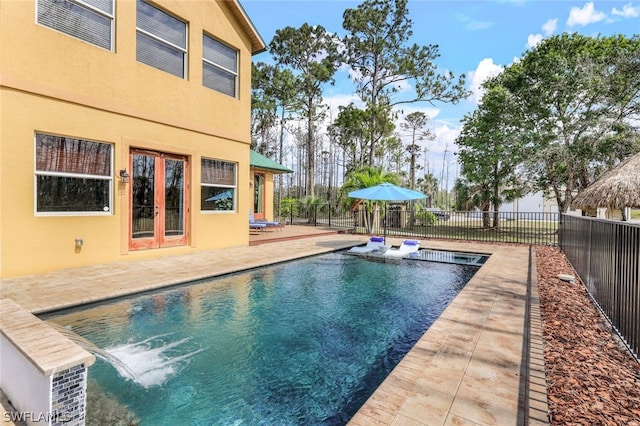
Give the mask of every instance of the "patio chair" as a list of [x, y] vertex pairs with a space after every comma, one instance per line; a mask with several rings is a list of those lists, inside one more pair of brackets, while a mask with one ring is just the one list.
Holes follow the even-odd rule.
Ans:
[[262, 228], [272, 227], [279, 231], [281, 231], [282, 226], [279, 222], [273, 221], [260, 220], [256, 220], [254, 214], [252, 210], [249, 210], [249, 222], [251, 226], [251, 224], [264, 225]]
[[420, 242], [418, 240], [414, 240], [406, 239], [402, 243], [398, 249], [390, 249], [386, 251], [383, 255], [386, 257], [401, 258], [411, 254], [417, 252], [420, 246]]
[[254, 230], [257, 231], [264, 231], [264, 229], [268, 226], [265, 224], [253, 222], [255, 223], [252, 223], [250, 222], [249, 225], [250, 232]]
[[366, 245], [362, 246], [355, 246], [348, 250], [348, 253], [368, 253], [379, 250], [384, 244], [384, 238], [377, 236], [372, 236], [369, 240]]

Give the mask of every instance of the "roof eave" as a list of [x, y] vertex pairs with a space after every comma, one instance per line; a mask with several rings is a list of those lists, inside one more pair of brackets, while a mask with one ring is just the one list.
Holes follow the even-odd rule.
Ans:
[[280, 174], [293, 173], [293, 171], [288, 169], [284, 170], [283, 169], [279, 169], [264, 167], [252, 165], [251, 164], [251, 168], [256, 170], [260, 170], [270, 172], [276, 174]]
[[231, 11], [241, 24], [243, 28], [249, 36], [251, 43], [251, 53], [254, 55], [261, 53], [267, 50], [267, 46], [244, 9], [238, 0], [224, 0], [229, 3]]

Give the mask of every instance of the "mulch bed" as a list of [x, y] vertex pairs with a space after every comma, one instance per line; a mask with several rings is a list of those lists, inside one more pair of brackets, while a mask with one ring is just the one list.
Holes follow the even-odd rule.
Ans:
[[558, 274], [576, 275], [563, 253], [556, 247], [536, 247], [537, 266], [543, 336], [545, 341], [544, 353], [551, 425], [611, 425], [640, 426], [640, 365], [623, 346], [609, 324], [596, 307], [577, 276], [573, 284], [557, 279]]

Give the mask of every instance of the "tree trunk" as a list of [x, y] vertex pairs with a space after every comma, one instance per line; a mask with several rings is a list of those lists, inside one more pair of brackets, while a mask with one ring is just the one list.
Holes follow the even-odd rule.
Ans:
[[490, 203], [486, 202], [482, 204], [482, 225], [483, 229], [487, 229], [491, 227], [490, 224], [491, 221], [489, 209], [490, 209]]
[[564, 202], [563, 202], [561, 193], [560, 189], [554, 186], [553, 189], [554, 194], [558, 207], [558, 211], [561, 213], [566, 213], [565, 209], [564, 208]]
[[375, 165], [375, 133], [373, 130], [375, 126], [375, 122], [376, 122], [374, 113], [372, 113], [370, 121], [371, 131], [370, 141], [369, 146], [370, 149], [369, 154], [369, 166], [374, 167]]
[[499, 195], [500, 195], [498, 182], [497, 173], [494, 173], [494, 178], [493, 180], [495, 184], [493, 187], [493, 203], [494, 207], [493, 224], [494, 229], [498, 229], [500, 225], [499, 222], [499, 205], [500, 207], [499, 199], [500, 201]]
[[[284, 164], [283, 162], [284, 156], [283, 152], [284, 130], [284, 124], [285, 110], [286, 109], [282, 108], [280, 125], [279, 146], [279, 151], [278, 160], [280, 164]], [[277, 174], [277, 204], [279, 207], [282, 199], [283, 174]]]
[[307, 191], [306, 189], [307, 196], [313, 198], [315, 194], [315, 147], [313, 131], [313, 115], [312, 111], [313, 107], [312, 99], [309, 99], [308, 107], [307, 138]]
[[377, 132], [376, 128], [377, 118], [377, 71], [375, 71], [371, 82], [371, 88], [372, 92], [371, 99], [371, 105], [369, 106], [371, 115], [370, 122], [370, 141], [369, 162], [368, 166], [375, 167], [375, 148], [377, 141]]

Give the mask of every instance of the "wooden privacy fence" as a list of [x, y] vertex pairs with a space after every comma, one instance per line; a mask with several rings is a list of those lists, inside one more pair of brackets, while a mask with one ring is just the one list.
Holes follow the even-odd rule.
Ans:
[[640, 353], [640, 224], [564, 215], [558, 239], [560, 247], [586, 287], [589, 293], [637, 358]]

